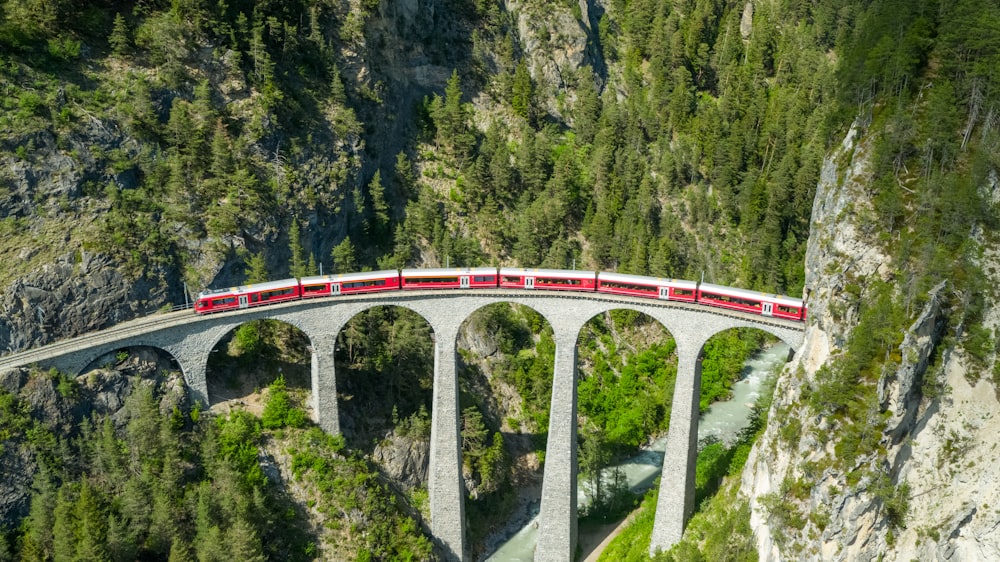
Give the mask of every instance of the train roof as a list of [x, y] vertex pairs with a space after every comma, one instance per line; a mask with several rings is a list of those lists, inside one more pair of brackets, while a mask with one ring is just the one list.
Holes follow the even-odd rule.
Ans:
[[706, 283], [700, 283], [700, 290], [724, 295], [762, 300], [793, 306], [803, 306], [802, 300], [782, 295], [769, 294], [745, 289], [741, 289]]
[[375, 279], [393, 277], [397, 277], [399, 273], [395, 270], [381, 270], [379, 271], [357, 272], [328, 275], [304, 277], [300, 280], [302, 284], [313, 284], [335, 282], [347, 282], [361, 280]]
[[400, 274], [404, 277], [428, 277], [447, 276], [470, 275], [497, 275], [497, 269], [493, 267], [476, 267], [472, 268], [447, 268], [425, 269], [409, 268], [411, 269], [403, 269]]
[[593, 279], [597, 273], [593, 271], [567, 270], [561, 269], [551, 269], [509, 268], [500, 268], [500, 275], [529, 275], [547, 277], [556, 277], [578, 279]]
[[236, 295], [265, 290], [280, 289], [297, 286], [299, 281], [295, 278], [280, 280], [227, 288], [203, 291], [198, 294], [199, 298], [209, 296], [217, 296], [227, 294], [231, 294]]
[[698, 284], [694, 281], [679, 279], [652, 277], [601, 271], [598, 275], [599, 280], [628, 283], [640, 283], [651, 284], [659, 286], [661, 285], [684, 288], [694, 290]]

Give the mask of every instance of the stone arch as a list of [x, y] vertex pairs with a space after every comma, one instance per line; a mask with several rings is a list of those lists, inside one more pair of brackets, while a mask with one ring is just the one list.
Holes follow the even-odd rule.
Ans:
[[[296, 395], [311, 392], [311, 359], [314, 336], [310, 334], [309, 326], [293, 314], [282, 314], [263, 309], [261, 313], [227, 318], [215, 326], [207, 337], [204, 358], [206, 402], [211, 406], [229, 402], [259, 414], [263, 404], [254, 397], [255, 391], [268, 386], [279, 376], [283, 376], [289, 389], [297, 389]], [[314, 406], [314, 400], [305, 399], [302, 404], [308, 408]], [[269, 340], [279, 341], [279, 345], [270, 345]]]
[[330, 336], [335, 343], [334, 353], [337, 376], [336, 382], [342, 431], [352, 446], [363, 448], [371, 446], [372, 440], [381, 441], [384, 432], [400, 427], [404, 433], [411, 427], [419, 433], [428, 430], [432, 409], [435, 327], [423, 312], [407, 303], [376, 301], [349, 307], [336, 321], [329, 324]]
[[[127, 350], [142, 349], [153, 350], [162, 359], [166, 359], [183, 374], [185, 369], [180, 357], [165, 346], [149, 341], [124, 341], [110, 344], [93, 349], [94, 353], [79, 356], [77, 364], [78, 368], [72, 369], [74, 375], [82, 375], [97, 367], [103, 367], [115, 363], [121, 363], [132, 354]], [[126, 353], [124, 357], [115, 356], [121, 353]]]
[[705, 342], [715, 336], [732, 329], [739, 328], [750, 328], [762, 331], [776, 337], [787, 345], [793, 352], [797, 352], [802, 343], [803, 335], [802, 331], [763, 322], [759, 323], [736, 319], [732, 319], [728, 326], [718, 327], [707, 332]]
[[[665, 402], [654, 404], [649, 401], [656, 396], [643, 393], [649, 389], [657, 387], [656, 372], [635, 372], [636, 367], [616, 360], [627, 354], [642, 355], [654, 349], [659, 353], [659, 364], [667, 366], [667, 372], [659, 371], [659, 376], [666, 377], [677, 368], [677, 345], [672, 330], [646, 308], [639, 306], [616, 305], [606, 307], [592, 316], [581, 328], [576, 343], [579, 355], [591, 354], [599, 361], [592, 367], [612, 372], [616, 375], [613, 381], [590, 372], [591, 377], [585, 377], [581, 369], [577, 370], [579, 415], [581, 421], [590, 401], [597, 411], [603, 409], [599, 403], [602, 397], [609, 396], [621, 381], [621, 376], [630, 373], [643, 377], [635, 387], [636, 394], [629, 404], [629, 410], [625, 416], [612, 416], [591, 420], [591, 427], [581, 426], [581, 441], [585, 442], [589, 438], [601, 438], [610, 444], [639, 445], [658, 427], [647, 427], [651, 417], [654, 423], [666, 422], [665, 412], [670, 408], [669, 398], [676, 380], [663, 382], [659, 389]], [[604, 341], [628, 333], [634, 337], [621, 339], [621, 347], [612, 342], [610, 348]], [[608, 331], [601, 334], [599, 318]], [[629, 346], [630, 342], [640, 341], [639, 346]], [[650, 484], [655, 477], [652, 472], [649, 477]], [[642, 414], [641, 419], [636, 419], [635, 414]], [[623, 317], [616, 313], [630, 313]], [[643, 435], [635, 434], [638, 429]], [[642, 331], [630, 332], [638, 328]], [[617, 404], [604, 404], [611, 407]]]
[[[461, 427], [466, 429], [466, 421], [476, 422], [485, 433], [475, 446], [485, 451], [501, 444], [511, 464], [526, 464], [534, 462], [539, 436], [547, 433], [548, 425], [537, 425], [537, 414], [548, 415], [551, 396], [528, 395], [520, 388], [511, 371], [498, 371], [508, 365], [509, 358], [521, 357], [531, 373], [545, 372], [537, 383], [551, 389], [555, 365], [555, 327], [542, 309], [534, 302], [498, 297], [471, 303], [457, 323], [455, 347], [457, 381], [459, 388], [459, 411]], [[506, 467], [498, 480], [491, 480], [487, 457], [469, 456], [469, 449], [460, 449], [460, 459], [465, 477], [465, 505], [470, 521], [506, 522], [504, 514], [495, 509], [495, 500], [481, 501], [499, 490], [515, 491], [509, 484], [510, 467]], [[527, 402], [499, 398], [510, 394], [523, 395]], [[522, 355], [522, 351], [535, 354], [530, 359]], [[471, 545], [475, 551], [485, 545]], [[538, 353], [540, 346], [549, 352]]]

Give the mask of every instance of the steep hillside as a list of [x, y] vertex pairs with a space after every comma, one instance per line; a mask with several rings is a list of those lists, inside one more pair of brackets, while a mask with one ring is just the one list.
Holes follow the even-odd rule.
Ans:
[[[819, 560], [987, 560], [1000, 553], [1000, 536], [995, 531], [998, 471], [990, 453], [998, 446], [995, 416], [997, 409], [997, 294], [998, 160], [1000, 141], [993, 116], [1000, 103], [991, 69], [1000, 58], [1000, 11], [964, 2], [938, 8], [882, 1], [864, 11], [840, 67], [841, 91], [860, 100], [860, 115], [840, 146], [826, 158], [813, 209], [811, 238], [806, 256], [806, 282], [811, 291], [810, 321], [803, 352], [779, 380], [770, 424], [744, 471], [741, 491], [749, 497], [760, 560], [808, 559]], [[890, 43], [887, 33], [898, 33], [904, 40]]]
[[[182, 303], [186, 292], [255, 280], [372, 267], [501, 264], [602, 269], [696, 279], [809, 296], [811, 316], [805, 349], [780, 379], [770, 421], [744, 472], [741, 495], [727, 494], [738, 523], [748, 517], [762, 559], [991, 557], [997, 544], [989, 524], [996, 477], [989, 465], [997, 367], [996, 235], [1000, 43], [1000, 12], [973, 1], [727, 0], [488, 1], [484, 0], [98, 1], [3, 0], [0, 4], [0, 336], [0, 353], [26, 348]], [[525, 436], [513, 452], [502, 431], [543, 432], [551, 339], [532, 312], [494, 314], [492, 328], [464, 335], [471, 348], [505, 348], [488, 361], [474, 353], [466, 362], [467, 482], [482, 516], [508, 500], [494, 494], [505, 481], [491, 469], [517, 458], [526, 472], [537, 468], [536, 444]], [[369, 392], [377, 414], [350, 427], [358, 451], [377, 458], [419, 505], [420, 440], [427, 418], [427, 349], [405, 355], [425, 329], [412, 318], [383, 310], [356, 319], [341, 341], [353, 344], [338, 366], [359, 376], [349, 389]], [[601, 354], [642, 333], [609, 318], [595, 332], [594, 372], [583, 370], [581, 388], [592, 404], [625, 375], [662, 382], [663, 368], [637, 372]], [[582, 421], [628, 435], [631, 448], [667, 421], [640, 428], [583, 412]], [[668, 342], [650, 352], [661, 363], [671, 361]], [[689, 535], [685, 554], [706, 546]], [[751, 531], [736, 523], [741, 546]]]

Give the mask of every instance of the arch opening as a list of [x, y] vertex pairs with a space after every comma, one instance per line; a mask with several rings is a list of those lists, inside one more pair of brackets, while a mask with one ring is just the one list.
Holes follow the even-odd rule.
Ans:
[[426, 483], [428, 469], [434, 371], [434, 332], [428, 321], [413, 310], [398, 306], [374, 306], [356, 314], [339, 331], [336, 338], [335, 361], [340, 428], [349, 447], [363, 451], [379, 464], [385, 473], [408, 492]]
[[182, 368], [176, 358], [169, 352], [159, 347], [147, 345], [133, 345], [118, 348], [107, 352], [93, 359], [82, 369], [75, 380], [87, 398], [88, 407], [97, 413], [114, 413], [121, 409], [134, 388], [136, 381], [151, 381], [164, 395], [164, 400], [182, 407], [185, 400]]
[[80, 371], [81, 375], [87, 374], [97, 369], [114, 370], [133, 375], [137, 375], [174, 370], [179, 372], [181, 368], [176, 358], [169, 352], [159, 347], [147, 345], [134, 345], [130, 346], [124, 346], [107, 352], [93, 359]]
[[[662, 438], [667, 432], [678, 366], [676, 343], [670, 331], [658, 320], [638, 310], [626, 308], [607, 310], [591, 318], [582, 328], [577, 340], [578, 366], [578, 480], [581, 491], [578, 510], [580, 516], [579, 545], [586, 555], [608, 534], [607, 522], [622, 519], [636, 504], [639, 497], [631, 490], [649, 488], [660, 472], [662, 453], [648, 452], [639, 462], [635, 460], [641, 449]], [[628, 465], [619, 464], [632, 458]]]
[[485, 542], [490, 534], [507, 525], [515, 508], [522, 502], [539, 500], [541, 493], [541, 461], [546, 447], [555, 357], [555, 345], [552, 326], [542, 314], [528, 306], [506, 302], [498, 302], [476, 309], [460, 325], [457, 342], [459, 395], [461, 416], [462, 470], [466, 493], [465, 507], [468, 525], [468, 540], [475, 560], [489, 553]]
[[247, 321], [236, 326], [219, 339], [209, 354], [206, 370], [206, 379], [211, 410], [224, 414], [235, 408], [243, 408], [258, 416], [263, 414], [270, 391], [283, 386], [291, 400], [290, 405], [304, 412], [307, 417], [311, 415], [311, 343], [308, 336], [298, 327], [280, 320], [263, 319]]
[[695, 505], [700, 506], [703, 500], [712, 496], [717, 492], [724, 476], [742, 470], [751, 446], [765, 423], [773, 394], [774, 383], [777, 373], [790, 356], [790, 347], [776, 336], [762, 329], [750, 327], [739, 327], [721, 331], [711, 336], [698, 352], [701, 369], [701, 387], [699, 409], [698, 471], [700, 476], [695, 485]]

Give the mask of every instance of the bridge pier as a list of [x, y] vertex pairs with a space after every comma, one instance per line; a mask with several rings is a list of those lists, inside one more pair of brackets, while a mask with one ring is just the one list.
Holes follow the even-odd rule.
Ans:
[[340, 435], [339, 410], [336, 388], [335, 357], [336, 331], [333, 336], [311, 336], [312, 347], [311, 364], [311, 381], [314, 419], [323, 431], [332, 435]]
[[693, 511], [694, 505], [701, 375], [701, 363], [698, 357], [703, 344], [693, 345], [676, 336], [678, 365], [665, 453], [662, 469], [657, 505], [649, 550], [651, 557], [659, 550], [666, 550], [680, 541], [687, 520]]
[[553, 325], [556, 349], [549, 425], [544, 466], [538, 541], [534, 559], [539, 562], [574, 561], [577, 543], [578, 518], [577, 513], [577, 355], [576, 342], [580, 326], [575, 325], [570, 327]]
[[207, 371], [208, 353], [205, 353], [200, 356], [192, 357], [188, 357], [174, 356], [180, 366], [186, 385], [187, 383], [189, 397], [192, 404], [200, 403], [203, 409], [207, 409], [210, 405], [207, 381]]
[[445, 559], [452, 561], [466, 560], [464, 496], [465, 492], [461, 469], [462, 461], [459, 393], [456, 364], [457, 358], [456, 345], [458, 326], [443, 326], [439, 324], [434, 326], [434, 372], [428, 488], [430, 507], [430, 525], [432, 534], [445, 551]]

